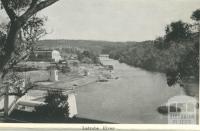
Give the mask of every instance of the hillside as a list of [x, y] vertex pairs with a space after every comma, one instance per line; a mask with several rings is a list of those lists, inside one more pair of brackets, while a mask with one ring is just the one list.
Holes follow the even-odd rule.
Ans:
[[116, 42], [102, 41], [86, 40], [68, 40], [61, 39], [57, 40], [42, 40], [38, 42], [36, 46], [40, 48], [48, 48], [50, 49], [61, 48], [76, 47], [84, 49], [91, 50], [96, 53], [100, 53], [104, 50], [108, 48], [119, 47], [130, 45], [136, 44], [139, 42], [133, 42], [135, 41], [129, 42]]

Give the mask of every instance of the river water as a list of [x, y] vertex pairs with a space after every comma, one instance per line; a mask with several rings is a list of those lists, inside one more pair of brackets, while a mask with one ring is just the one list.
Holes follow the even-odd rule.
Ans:
[[162, 115], [157, 112], [157, 107], [167, 102], [168, 99], [174, 96], [178, 95], [183, 94], [183, 90], [180, 86], [168, 87], [165, 74], [146, 71], [139, 68], [132, 67], [114, 60], [110, 59], [104, 59], [106, 60], [101, 60], [103, 64], [108, 64], [114, 66], [114, 75], [120, 78], [118, 79], [113, 79], [106, 82], [99, 82], [91, 84], [79, 89], [77, 93], [76, 100], [77, 98], [78, 117], [88, 118], [89, 119], [98, 120], [115, 123], [146, 124], [162, 124], [167, 123], [167, 116]]

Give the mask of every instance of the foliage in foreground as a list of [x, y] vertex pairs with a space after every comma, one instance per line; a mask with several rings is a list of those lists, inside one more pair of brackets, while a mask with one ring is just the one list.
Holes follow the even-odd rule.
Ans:
[[69, 114], [69, 108], [67, 100], [68, 100], [68, 96], [63, 95], [61, 91], [48, 91], [47, 95], [44, 102], [48, 104], [42, 106], [36, 107], [36, 109], [35, 113], [40, 116], [41, 116], [42, 119], [61, 119], [68, 118]]

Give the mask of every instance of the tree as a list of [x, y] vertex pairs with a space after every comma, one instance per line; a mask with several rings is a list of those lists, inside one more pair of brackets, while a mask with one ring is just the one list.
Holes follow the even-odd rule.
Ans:
[[[0, 81], [2, 84], [5, 77], [9, 70], [10, 69], [20, 61], [26, 58], [30, 52], [32, 43], [44, 34], [44, 29], [40, 28], [43, 26], [44, 20], [45, 19], [38, 18], [36, 15], [39, 11], [53, 4], [59, 0], [2, 0], [0, 1], [1, 9], [4, 9], [10, 20], [8, 24], [4, 27], [5, 31], [0, 33], [1, 35], [0, 40], [1, 38], [0, 51], [1, 49], [0, 58], [0, 75], [2, 79]], [[5, 89], [4, 107], [5, 115], [6, 117], [8, 114], [8, 97], [9, 89], [8, 85]]]
[[191, 19], [195, 20], [197, 22], [199, 34], [199, 43], [200, 41], [200, 9], [198, 9], [192, 13]]
[[100, 63], [99, 59], [97, 53], [96, 55], [93, 51], [89, 51], [85, 50], [86, 51], [80, 52], [77, 53], [78, 57], [78, 60], [84, 63], [92, 63], [96, 64]]
[[3, 73], [2, 78], [5, 76], [4, 73], [9, 68], [9, 64], [10, 58], [11, 58], [15, 56], [15, 50], [19, 44], [21, 42], [17, 42], [17, 38], [21, 29], [24, 27], [24, 29], [26, 29], [26, 25], [30, 25], [29, 26], [34, 24], [34, 22], [32, 23], [27, 24], [27, 22], [31, 19], [33, 19], [36, 13], [45, 8], [53, 4], [59, 0], [1, 0], [1, 4], [3, 9], [4, 9], [8, 16], [10, 20], [8, 28], [8, 33], [7, 31], [6, 37], [3, 48], [3, 55], [0, 56], [0, 62], [1, 60], [0, 67], [0, 72], [2, 75]]
[[200, 21], [200, 9], [195, 10], [193, 13], [192, 12], [191, 19], [192, 19], [196, 21]]
[[156, 47], [159, 49], [165, 49], [169, 47], [169, 44], [165, 42], [163, 37], [157, 37], [154, 41], [155, 48]]
[[165, 38], [165, 42], [176, 41], [174, 42], [179, 42], [179, 41], [191, 38], [191, 36], [190, 25], [181, 21], [176, 21], [178, 22], [172, 22], [169, 26], [168, 24], [165, 31], [166, 33]]
[[[28, 58], [30, 53], [31, 52], [33, 48], [33, 44], [42, 36], [46, 34], [46, 31], [44, 27], [44, 23], [46, 20], [45, 16], [44, 19], [42, 16], [42, 18], [35, 16], [33, 16], [33, 17], [29, 19], [25, 25], [23, 26], [18, 35], [16, 40], [17, 44], [17, 46], [14, 51], [14, 56], [10, 58], [9, 62], [8, 62], [9, 68], [4, 69], [4, 71], [2, 77], [4, 78], [3, 85], [4, 87], [8, 87], [8, 95], [23, 96], [29, 88], [24, 89], [26, 88], [23, 85], [22, 81], [26, 82], [23, 84], [28, 84], [28, 79], [24, 79], [20, 73], [15, 72], [15, 71], [13, 68], [14, 64], [15, 65], [22, 60]], [[2, 51], [0, 52], [3, 52], [5, 42], [6, 38], [6, 35], [8, 31], [10, 23], [7, 24], [3, 23], [0, 26], [1, 31], [0, 34], [0, 48]], [[3, 54], [0, 54], [1, 57], [3, 57]], [[28, 85], [25, 86], [28, 87]]]
[[[11, 56], [7, 64], [7, 68], [4, 68], [2, 77], [4, 77], [10, 68], [11, 70], [12, 68], [12, 67], [22, 60], [27, 58], [30, 54], [31, 50], [32, 51], [34, 43], [40, 38], [47, 33], [44, 27], [44, 24], [46, 20], [46, 17], [42, 18], [35, 16], [31, 17], [18, 33], [16, 40], [16, 45], [17, 45], [14, 50], [14, 56]], [[2, 52], [5, 52], [5, 43], [8, 30], [9, 32], [9, 27], [10, 23], [1, 25], [1, 30], [4, 34], [0, 38], [2, 47], [1, 45], [0, 47], [2, 50]], [[6, 54], [0, 54], [0, 59], [4, 59], [4, 55]]]
[[63, 92], [59, 90], [53, 91], [55, 90], [49, 90], [46, 97], [45, 98], [45, 103], [48, 103], [45, 105], [36, 107], [36, 109], [35, 113], [41, 117], [43, 118], [41, 119], [52, 120], [61, 120], [69, 117], [69, 106], [67, 100], [68, 100], [68, 96], [67, 95], [63, 95], [62, 93]]

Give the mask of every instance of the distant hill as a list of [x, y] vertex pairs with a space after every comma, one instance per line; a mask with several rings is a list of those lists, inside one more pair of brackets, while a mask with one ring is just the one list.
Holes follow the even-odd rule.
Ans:
[[89, 50], [93, 50], [92, 51], [97, 53], [101, 53], [102, 50], [106, 48], [112, 47], [116, 47], [120, 46], [118, 47], [125, 46], [131, 44], [136, 44], [139, 42], [116, 42], [102, 41], [86, 40], [68, 40], [61, 39], [57, 40], [42, 40], [38, 42], [36, 46], [40, 48], [46, 48], [53, 49], [73, 47], [76, 47]]

